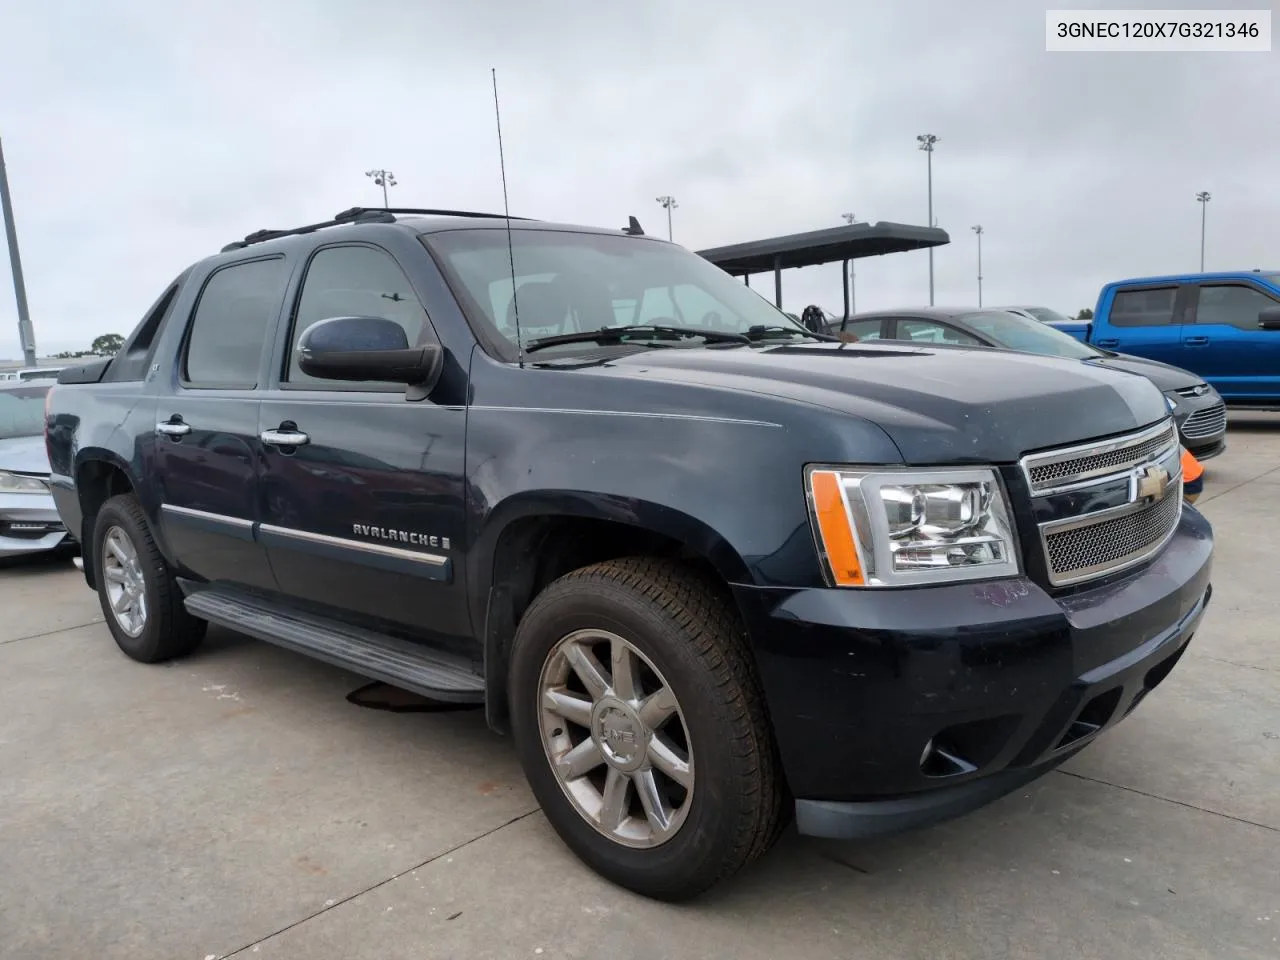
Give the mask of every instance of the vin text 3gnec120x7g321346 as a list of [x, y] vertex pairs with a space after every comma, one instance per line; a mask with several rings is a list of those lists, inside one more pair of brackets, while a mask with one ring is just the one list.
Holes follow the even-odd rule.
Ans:
[[1210, 600], [1211, 527], [1181, 496], [1178, 440], [1165, 397], [1144, 377], [1043, 356], [922, 345], [846, 343], [810, 332], [705, 259], [632, 228], [620, 231], [511, 220], [449, 212], [357, 209], [296, 231], [259, 232], [190, 267], [167, 287], [113, 359], [64, 370], [49, 397], [46, 428], [54, 497], [120, 649], [146, 663], [188, 654], [213, 622], [438, 699], [482, 703], [493, 730], [511, 735], [530, 785], [559, 836], [585, 863], [615, 882], [658, 899], [690, 898], [760, 857], [792, 817], [806, 835], [863, 838], [938, 820], [974, 808], [1052, 769], [1128, 714], [1176, 665]]

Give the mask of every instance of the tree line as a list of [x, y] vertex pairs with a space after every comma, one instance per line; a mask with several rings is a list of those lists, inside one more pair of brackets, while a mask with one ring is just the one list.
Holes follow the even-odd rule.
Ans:
[[124, 336], [112, 333], [100, 335], [94, 339], [88, 349], [77, 351], [64, 351], [53, 355], [57, 359], [73, 359], [86, 356], [103, 357], [112, 357], [120, 350], [124, 343]]

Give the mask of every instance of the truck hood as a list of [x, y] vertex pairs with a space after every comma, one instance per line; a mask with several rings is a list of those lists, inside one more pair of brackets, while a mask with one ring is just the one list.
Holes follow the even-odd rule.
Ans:
[[1147, 377], [1160, 389], [1165, 392], [1189, 387], [1202, 383], [1203, 379], [1184, 369], [1157, 361], [1125, 354], [1118, 354], [1114, 356], [1102, 356], [1084, 361], [1090, 364], [1126, 371]]
[[907, 463], [1010, 463], [1026, 452], [1090, 440], [1147, 426], [1170, 415], [1163, 395], [1149, 380], [1092, 364], [1028, 354], [957, 348], [813, 342], [762, 348], [698, 349], [657, 349], [618, 358], [597, 371], [619, 377], [685, 383], [778, 397], [862, 418], [881, 427], [893, 440]]
[[0, 470], [47, 475], [51, 472], [44, 436], [37, 436], [0, 439]]

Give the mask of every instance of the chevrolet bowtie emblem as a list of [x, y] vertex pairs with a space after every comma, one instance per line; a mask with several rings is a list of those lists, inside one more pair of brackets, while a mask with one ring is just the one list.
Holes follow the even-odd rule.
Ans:
[[1135, 498], [1144, 500], [1157, 498], [1162, 494], [1170, 479], [1170, 474], [1160, 466], [1150, 465], [1135, 474]]

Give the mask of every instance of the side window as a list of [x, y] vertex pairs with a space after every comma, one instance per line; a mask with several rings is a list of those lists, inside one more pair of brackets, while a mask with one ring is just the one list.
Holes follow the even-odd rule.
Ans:
[[1280, 305], [1260, 291], [1244, 285], [1199, 286], [1199, 296], [1196, 312], [1196, 324], [1226, 324], [1245, 330], [1259, 330], [1258, 315], [1262, 310]]
[[184, 380], [188, 385], [206, 387], [232, 387], [250, 389], [256, 386], [267, 329], [278, 310], [287, 278], [284, 258], [278, 257], [236, 264], [219, 269], [207, 280], [197, 303], [188, 337], [184, 367]]
[[1177, 287], [1170, 286], [1161, 288], [1120, 290], [1115, 293], [1109, 316], [1110, 323], [1115, 326], [1126, 327], [1147, 327], [1173, 324]]
[[426, 314], [404, 273], [394, 259], [384, 251], [364, 246], [340, 246], [321, 249], [312, 258], [306, 272], [295, 312], [289, 341], [287, 381], [291, 383], [333, 383], [304, 374], [297, 366], [296, 345], [306, 329], [318, 321], [339, 316], [373, 316], [392, 320], [404, 327], [409, 345], [417, 343], [426, 321]]
[[900, 319], [897, 325], [897, 339], [921, 342], [931, 342], [955, 345], [982, 346], [981, 341], [950, 326], [930, 320], [916, 319]]
[[882, 318], [878, 317], [859, 320], [850, 320], [841, 331], [841, 320], [835, 320], [828, 324], [826, 332], [831, 335], [839, 335], [843, 333], [855, 337], [858, 341], [882, 339]]

